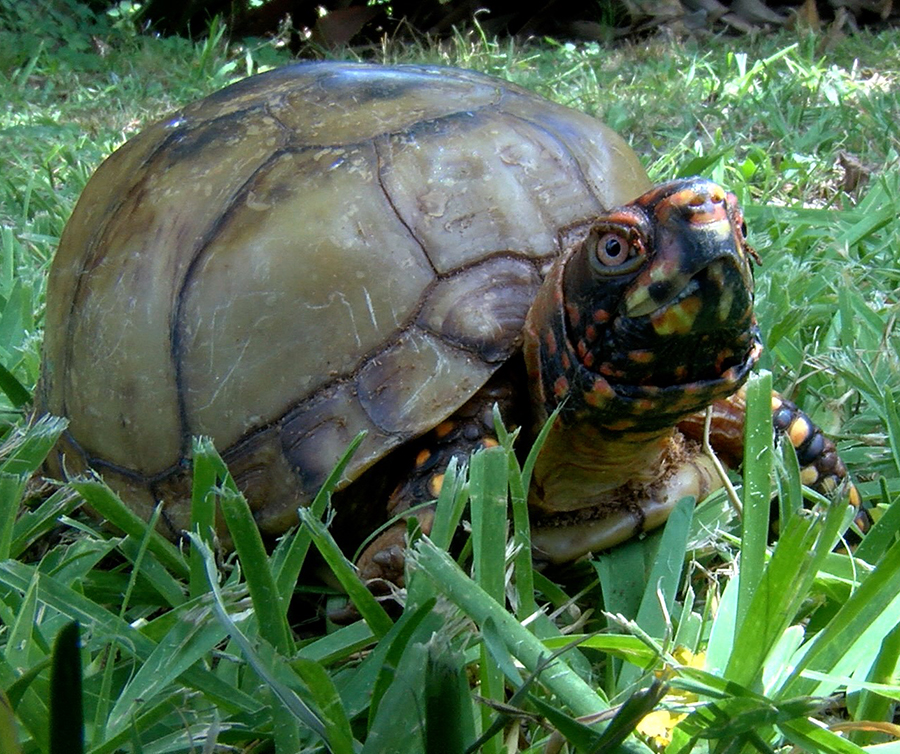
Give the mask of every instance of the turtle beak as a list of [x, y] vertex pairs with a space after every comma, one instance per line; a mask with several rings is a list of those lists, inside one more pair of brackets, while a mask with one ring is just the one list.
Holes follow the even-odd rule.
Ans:
[[721, 302], [727, 301], [732, 290], [752, 290], [752, 277], [749, 261], [750, 252], [743, 238], [742, 221], [736, 198], [711, 181], [701, 178], [694, 178], [661, 185], [635, 201], [651, 217], [655, 217], [656, 236], [653, 243], [652, 261], [635, 280], [623, 300], [621, 312], [630, 319], [651, 315], [657, 319], [670, 311], [669, 317], [682, 317], [685, 313], [677, 305], [706, 287], [706, 295]]

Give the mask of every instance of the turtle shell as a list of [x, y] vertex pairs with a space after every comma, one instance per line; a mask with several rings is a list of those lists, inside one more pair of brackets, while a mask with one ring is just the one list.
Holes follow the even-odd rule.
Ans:
[[72, 474], [93, 466], [143, 515], [161, 498], [174, 531], [188, 524], [191, 437], [211, 435], [245, 493], [264, 532], [279, 532], [296, 521], [296, 507], [310, 500], [347, 445], [363, 429], [368, 433], [342, 481], [345, 486], [395, 448], [429, 430], [464, 404], [521, 345], [522, 325], [549, 261], [559, 254], [565, 228], [642, 194], [651, 184], [630, 148], [599, 121], [490, 76], [440, 67], [307, 62], [251, 77], [184, 108], [134, 137], [104, 162], [89, 182], [63, 234], [48, 284], [44, 362], [37, 411], [68, 417], [69, 428], [49, 463], [51, 472]]

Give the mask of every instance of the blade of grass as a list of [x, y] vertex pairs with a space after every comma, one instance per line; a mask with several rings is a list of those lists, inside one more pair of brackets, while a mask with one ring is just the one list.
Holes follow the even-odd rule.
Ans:
[[292, 660], [290, 665], [304, 681], [317, 707], [325, 728], [329, 748], [332, 754], [354, 754], [354, 741], [350, 724], [339, 695], [333, 681], [324, 668], [316, 661], [297, 657]]
[[[873, 564], [879, 560], [893, 542], [900, 531], [900, 495], [893, 500], [888, 508], [882, 510], [881, 515], [856, 549], [854, 555], [859, 558]], [[884, 494], [889, 499], [890, 495]]]
[[[68, 516], [82, 503], [74, 491], [66, 487], [61, 487], [46, 499], [34, 510], [21, 512], [13, 525], [12, 540], [10, 547], [10, 557], [18, 557], [38, 539], [46, 534], [57, 525], [57, 520], [62, 516]], [[0, 500], [4, 496], [0, 492]]]
[[[103, 607], [44, 573], [40, 573], [38, 597], [42, 603], [84, 626], [86, 635], [101, 637], [104, 641], [112, 637], [118, 642], [120, 650], [142, 662], [148, 658], [157, 644], [140, 631]], [[225, 709], [235, 712], [241, 711], [251, 713], [257, 711], [260, 706], [258, 702], [240, 690], [223, 685], [213, 674], [198, 667], [192, 667], [181, 676], [182, 680]], [[27, 588], [35, 569], [10, 561], [0, 562], [0, 584], [24, 593]], [[192, 607], [191, 603], [186, 603], [185, 608]]]
[[766, 658], [796, 615], [822, 562], [834, 544], [831, 535], [843, 519], [843, 512], [835, 505], [825, 515], [793, 516], [783, 533], [756, 589], [752, 595], [743, 623], [736, 628], [734, 646], [741, 649], [732, 653], [725, 671], [725, 677], [742, 685], [753, 688], [759, 682]]
[[67, 420], [45, 415], [29, 426], [16, 430], [11, 437], [5, 440], [0, 451], [0, 472], [10, 474], [32, 475], [38, 470], [55, 444], [67, 425]]
[[[476, 582], [486, 594], [501, 604], [505, 603], [505, 564], [509, 463], [506, 449], [501, 446], [486, 449], [473, 454], [470, 464], [470, 502], [473, 532], [474, 571]], [[486, 699], [501, 703], [505, 700], [503, 672], [491, 656], [486, 646], [482, 643], [479, 667], [480, 695]], [[498, 754], [502, 743], [500, 736], [496, 736], [482, 743], [482, 749], [489, 754]], [[494, 713], [489, 705], [483, 705], [481, 709], [482, 731], [490, 728]]]
[[302, 525], [308, 528], [313, 542], [358, 611], [371, 628], [376, 637], [383, 638], [391, 628], [394, 623], [369, 590], [362, 584], [355, 571], [325, 527], [309, 509], [302, 508], [298, 511]]
[[[489, 616], [494, 620], [510, 652], [532, 673], [549, 653], [544, 644], [477, 585], [472, 582], [447, 554], [435, 547], [428, 539], [423, 537], [409, 554], [414, 566], [421, 569], [438, 589], [463, 610], [465, 614], [481, 626]], [[552, 691], [577, 715], [587, 715], [608, 707], [608, 703], [590, 686], [569, 668], [562, 657], [557, 659], [552, 666], [552, 672], [545, 672], [539, 681]]]
[[[237, 644], [248, 663], [271, 691], [273, 695], [280, 703], [281, 711], [286, 712], [312, 730], [324, 741], [328, 741], [327, 729], [318, 713], [310, 708], [294, 691], [279, 680], [263, 660], [245, 635], [241, 632], [228, 613], [218, 582], [218, 574], [213, 553], [201, 539], [191, 534], [193, 546], [198, 547], [203, 556], [211, 589], [213, 594], [213, 608], [218, 618], [233, 641]], [[283, 728], [291, 728], [287, 721], [282, 719], [280, 723]], [[280, 720], [274, 719], [274, 724], [278, 728]], [[288, 664], [282, 657], [281, 662]]]
[[18, 735], [16, 726], [15, 717], [8, 700], [5, 695], [0, 690], [0, 750], [9, 754], [21, 754], [21, 750], [18, 744]]
[[82, 685], [82, 676], [78, 622], [70, 622], [63, 627], [57, 636], [53, 652], [50, 687], [50, 754], [84, 754], [84, 744]]
[[448, 648], [440, 648], [431, 643], [428, 648], [425, 678], [425, 751], [452, 754], [463, 754], [468, 743], [475, 739], [475, 727], [469, 688], [465, 670], [465, 659], [461, 653], [452, 651]]
[[[868, 682], [884, 685], [895, 685], [895, 672], [900, 656], [900, 623], [885, 636], [877, 656], [866, 678]], [[858, 702], [853, 717], [856, 721], [877, 721], [890, 719], [895, 701], [900, 700], [900, 696], [895, 696], [893, 702], [890, 697], [864, 687], [860, 692]], [[854, 731], [849, 735], [855, 744], [863, 746], [872, 743], [874, 736], [873, 731]]]
[[[311, 543], [309, 531], [301, 527], [296, 530], [284, 544], [284, 550], [280, 545], [273, 559], [273, 568], [279, 593], [287, 605], [295, 587]], [[342, 478], [345, 468], [366, 436], [366, 432], [362, 431], [356, 435], [325, 480], [309, 508], [313, 517], [320, 521], [330, 501], [332, 493]], [[283, 557], [278, 557], [283, 553]]]
[[17, 408], [20, 408], [31, 403], [32, 397], [30, 391], [2, 364], [0, 364], [0, 389], [7, 397], [12, 405]]
[[[191, 507], [191, 527], [210, 547], [214, 546], [214, 541], [216, 506], [216, 493], [215, 486], [219, 477], [219, 472], [223, 466], [222, 461], [215, 449], [211, 437], [195, 437], [192, 441], [192, 463], [193, 469]], [[192, 549], [189, 555], [190, 576], [189, 583], [189, 594], [192, 598], [198, 596], [208, 589], [204, 563], [200, 554]]]
[[287, 657], [293, 653], [294, 646], [287, 620], [287, 610], [278, 591], [261, 536], [246, 499], [233, 485], [233, 479], [220, 489], [219, 496], [220, 508], [233, 541], [252, 600], [261, 636]]
[[227, 632], [219, 622], [211, 620], [212, 608], [208, 605], [195, 607], [178, 621], [143, 662], [135, 674], [120, 693], [108, 718], [107, 735], [114, 736], [128, 728], [141, 706], [169, 688], [172, 682], [196, 664], [206, 658], [215, 647], [221, 643]]
[[850, 675], [867, 655], [871, 660], [886, 637], [900, 621], [900, 597], [895, 586], [900, 582], [900, 541], [887, 551], [873, 571], [840, 608], [829, 624], [813, 638], [808, 646], [803, 647], [784, 689], [784, 693], [794, 695], [818, 693], [829, 694], [831, 685], [801, 678], [805, 669], [838, 675]]
[[[636, 622], [646, 633], [658, 639], [670, 639], [671, 623], [670, 615], [683, 570], [695, 501], [691, 496], [680, 500], [673, 509], [664, 527], [651, 572], [642, 594], [640, 606], [637, 613]], [[621, 692], [636, 682], [642, 672], [639, 667], [628, 664], [623, 666], [617, 682], [617, 691]]]
[[[70, 482], [70, 486], [92, 507], [97, 514], [137, 540], [141, 540], [147, 528], [146, 522], [130, 510], [112, 490], [100, 479], [79, 478]], [[157, 532], [153, 531], [150, 535], [148, 547], [166, 568], [180, 578], [189, 578], [189, 567], [183, 556], [174, 545]]]
[[381, 701], [387, 691], [397, 678], [397, 670], [407, 649], [420, 632], [420, 627], [424, 622], [429, 623], [428, 619], [435, 604], [434, 599], [418, 607], [412, 612], [405, 610], [401, 619], [392, 629], [390, 641], [386, 638], [380, 644], [384, 650], [380, 668], [371, 689], [371, 701], [369, 707], [369, 729], [373, 726], [380, 710]]
[[14, 622], [8, 627], [9, 633], [9, 639], [4, 650], [4, 657], [11, 666], [19, 668], [26, 668], [30, 666], [38, 649], [35, 643], [33, 634], [36, 627], [35, 618], [38, 606], [37, 599], [37, 573], [35, 573], [16, 612]]
[[29, 478], [24, 475], [0, 474], [0, 560], [9, 558], [11, 554], [14, 524], [18, 510], [21, 504], [23, 494]]
[[763, 371], [757, 375], [751, 375], [746, 387], [745, 446], [743, 469], [743, 508], [742, 533], [737, 610], [737, 631], [739, 632], [748, 612], [754, 594], [762, 578], [765, 566], [771, 494], [771, 476], [773, 464], [773, 440], [771, 398], [772, 394], [772, 373]]

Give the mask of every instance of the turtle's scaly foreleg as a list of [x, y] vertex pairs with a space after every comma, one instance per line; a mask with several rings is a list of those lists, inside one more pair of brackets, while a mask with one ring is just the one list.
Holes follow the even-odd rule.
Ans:
[[[413, 463], [388, 500], [387, 507], [388, 518], [393, 518], [418, 505], [436, 499], [440, 493], [445, 471], [452, 457], [464, 462], [474, 450], [497, 444], [493, 423], [493, 408], [496, 403], [507, 422], [512, 420], [512, 408], [515, 404], [514, 390], [500, 375], [498, 379], [491, 380], [472, 398], [455, 413], [417, 440]], [[400, 586], [404, 586], [404, 559], [407, 518], [415, 517], [426, 535], [430, 532], [434, 513], [432, 505], [418, 509], [381, 533], [363, 552], [356, 564], [360, 577], [376, 593], [379, 581], [385, 581]]]
[[[842, 485], [846, 485], [846, 496], [849, 503], [861, 511], [861, 501], [858, 491], [850, 481], [846, 467], [839, 456], [835, 445], [809, 417], [792, 402], [773, 392], [772, 399], [773, 427], [778, 436], [788, 439], [796, 451], [801, 469], [801, 482], [824, 495], [830, 495]], [[746, 390], [742, 388], [733, 395], [712, 403], [712, 420], [710, 428], [710, 443], [718, 456], [727, 465], [735, 469], [742, 462], [744, 445], [744, 420], [746, 409]], [[680, 423], [677, 428], [686, 436], [699, 441], [703, 433], [705, 414], [695, 414]], [[868, 516], [862, 510], [856, 521], [864, 530], [868, 523]]]

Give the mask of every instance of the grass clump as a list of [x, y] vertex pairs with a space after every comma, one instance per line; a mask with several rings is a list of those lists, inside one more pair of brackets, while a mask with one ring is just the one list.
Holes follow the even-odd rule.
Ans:
[[[651, 41], [608, 49], [592, 44], [516, 44], [461, 34], [451, 45], [381, 50], [378, 59], [447, 63], [491, 72], [608, 120], [644, 155], [655, 179], [702, 172], [738, 193], [764, 264], [758, 273], [757, 309], [767, 348], [763, 364], [776, 385], [835, 436], [865, 499], [878, 505], [876, 527], [852, 557], [832, 550], [847, 521], [840, 505], [783, 517], [778, 543], [768, 542], [768, 501], [774, 485], [787, 512], [800, 508], [802, 494], [795, 459], [770, 452], [766, 376], [750, 402], [756, 437], [747, 454], [743, 524], [731, 520], [722, 496], [678, 508], [663, 531], [552, 575], [533, 572], [524, 499], [531, 466], [513, 453], [513, 435], [447, 473], [431, 539], [417, 538], [405, 611], [392, 617], [363, 592], [353, 597], [364, 621], [322, 632], [297, 623], [295, 583], [312, 547], [341, 575], [351, 571], [323, 525], [331, 490], [327, 484], [300, 527], [268, 553], [248, 522], [253, 518], [210, 443], [195, 444], [194, 531], [188, 553], [150, 532], [99, 479], [89, 477], [36, 496], [30, 480], [64, 425], [55, 419], [31, 423], [23, 413], [38, 377], [46, 273], [70, 208], [98, 162], [130, 135], [173, 108], [251, 73], [289, 61], [281, 48], [252, 40], [227, 44], [217, 26], [204, 43], [136, 36], [126, 14], [78, 20], [76, 54], [56, 42], [68, 33], [65, 21], [33, 17], [19, 5], [0, 0], [0, 16], [12, 31], [51, 25], [43, 45], [24, 38], [0, 56], [0, 129], [9, 148], [0, 156], [0, 617], [0, 750], [20, 752], [77, 751], [58, 700], [81, 692], [85, 752], [271, 751], [545, 751], [774, 751], [787, 745], [818, 752], [888, 751], [897, 731], [890, 727], [898, 654], [900, 482], [896, 291], [900, 229], [900, 169], [894, 124], [900, 117], [900, 51], [892, 34], [851, 36], [823, 57], [816, 38], [776, 35], [762, 40]], [[236, 553], [218, 561], [209, 523], [217, 506], [231, 529]], [[458, 563], [445, 554], [467, 501], [474, 532]], [[117, 526], [115, 534], [76, 511], [84, 501]], [[79, 624], [80, 649], [73, 644], [73, 620]]]

